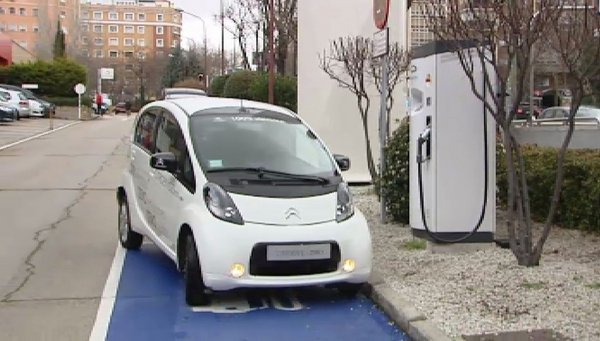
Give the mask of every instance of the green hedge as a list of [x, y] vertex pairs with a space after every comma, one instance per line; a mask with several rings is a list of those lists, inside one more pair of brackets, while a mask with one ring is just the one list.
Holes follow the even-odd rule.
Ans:
[[[225, 76], [215, 77], [212, 81], [210, 86], [209, 95], [213, 97], [220, 97], [239, 98], [263, 102], [268, 102], [268, 73], [252, 71], [237, 71], [233, 73]], [[275, 95], [275, 104], [279, 106], [285, 107], [296, 112], [297, 110], [297, 81], [295, 77], [277, 75], [275, 79], [275, 85], [274, 89]]]
[[70, 97], [74, 95], [74, 86], [78, 83], [86, 83], [86, 71], [85, 67], [69, 59], [57, 59], [50, 62], [42, 61], [27, 63], [14, 64], [6, 67], [0, 67], [0, 83], [10, 84], [19, 86], [25, 83], [39, 84], [39, 88], [35, 92], [38, 94], [53, 97]]
[[[600, 150], [568, 150], [565, 162], [565, 178], [559, 206], [554, 222], [559, 226], [584, 230], [600, 232]], [[526, 170], [530, 196], [532, 215], [535, 221], [544, 221], [549, 211], [556, 174], [556, 166], [558, 150], [554, 148], [545, 148], [530, 146], [522, 147], [526, 165]], [[505, 205], [507, 198], [507, 172], [503, 154], [500, 150], [498, 157], [498, 165], [497, 176], [499, 191], [499, 202]]]
[[398, 129], [395, 130], [385, 150], [386, 156], [386, 170], [381, 175], [376, 187], [382, 186], [387, 202], [386, 206], [388, 213], [393, 220], [400, 223], [405, 224], [409, 224], [409, 190], [410, 186], [409, 169], [409, 144], [410, 126], [409, 118], [405, 117], [402, 121]]

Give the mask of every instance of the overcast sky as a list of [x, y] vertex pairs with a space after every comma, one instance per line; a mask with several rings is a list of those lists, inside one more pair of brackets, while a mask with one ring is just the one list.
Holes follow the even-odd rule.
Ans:
[[[216, 21], [214, 17], [220, 13], [220, 0], [173, 0], [176, 6], [181, 9], [203, 18], [206, 23], [207, 35], [207, 43], [209, 48], [220, 49], [221, 43], [221, 30], [219, 22]], [[203, 42], [203, 26], [201, 21], [189, 15], [183, 14], [182, 46], [187, 47], [190, 38], [202, 46]], [[225, 50], [233, 50], [233, 36], [225, 29]], [[229, 0], [223, 0], [225, 8], [229, 4]]]

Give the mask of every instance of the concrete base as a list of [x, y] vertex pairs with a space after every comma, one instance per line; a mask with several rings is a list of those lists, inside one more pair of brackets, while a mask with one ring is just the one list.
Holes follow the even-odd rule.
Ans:
[[447, 244], [443, 244], [435, 243], [428, 241], [427, 244], [427, 250], [435, 254], [456, 254], [477, 252], [478, 251], [491, 249], [496, 247], [496, 243], [467, 243]]

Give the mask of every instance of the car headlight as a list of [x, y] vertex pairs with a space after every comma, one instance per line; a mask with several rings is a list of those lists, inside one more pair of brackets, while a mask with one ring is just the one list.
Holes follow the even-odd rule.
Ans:
[[204, 194], [204, 199], [208, 209], [216, 218], [239, 225], [243, 225], [244, 223], [240, 213], [235, 204], [227, 192], [221, 186], [211, 183], [205, 185], [203, 192]]
[[354, 212], [354, 208], [352, 196], [349, 189], [348, 185], [345, 183], [340, 183], [337, 190], [337, 195], [336, 218], [337, 222], [341, 222], [346, 220], [353, 216]]

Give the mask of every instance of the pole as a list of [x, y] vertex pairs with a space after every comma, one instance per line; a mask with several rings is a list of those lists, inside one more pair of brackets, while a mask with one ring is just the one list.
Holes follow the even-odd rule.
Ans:
[[[382, 176], [386, 168], [385, 148], [387, 144], [388, 127], [387, 110], [387, 102], [389, 82], [389, 58], [387, 53], [386, 55], [382, 57], [382, 75], [380, 113], [380, 177]], [[387, 220], [386, 207], [386, 202], [382, 185], [380, 188], [381, 222], [386, 224]]]
[[78, 94], [78, 119], [81, 120], [81, 94]]
[[225, 75], [225, 63], [224, 42], [224, 13], [223, 0], [220, 0], [220, 8], [221, 28], [221, 75]]
[[[529, 115], [527, 116], [527, 120], [528, 124], [532, 124], [532, 118], [534, 111], [534, 94], [535, 88], [534, 84], [535, 78], [535, 53], [536, 55], [535, 48], [535, 42], [533, 42], [531, 46], [530, 64], [529, 85]], [[536, 4], [537, 0], [532, 2], [534, 17], [539, 14], [537, 11]]]
[[205, 26], [203, 20], [204, 32], [204, 80], [203, 78], [205, 91], [208, 91], [208, 69], [207, 50], [207, 35]]
[[274, 104], [274, 84], [275, 80], [274, 59], [274, 0], [269, 0], [269, 76], [268, 97], [269, 103]]

